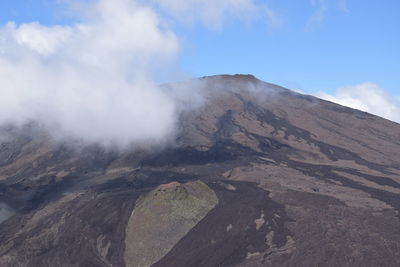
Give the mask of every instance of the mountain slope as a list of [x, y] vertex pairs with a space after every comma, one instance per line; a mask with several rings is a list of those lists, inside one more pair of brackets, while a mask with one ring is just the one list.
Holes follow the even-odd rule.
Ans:
[[[153, 246], [155, 232], [147, 229], [157, 229], [159, 238], [167, 238], [160, 245], [154, 266], [396, 266], [400, 263], [400, 125], [372, 115], [308, 96], [301, 95], [280, 87], [260, 81], [249, 75], [203, 77], [199, 81], [207, 101], [200, 109], [182, 113], [179, 122], [180, 131], [175, 144], [158, 151], [137, 150], [121, 153], [105, 150], [94, 145], [78, 149], [52, 140], [45, 131], [32, 124], [20, 129], [4, 126], [0, 148], [0, 205], [0, 219], [4, 220], [0, 225], [0, 266], [148, 266], [132, 260], [136, 246]], [[147, 214], [147, 226], [128, 227], [134, 222], [140, 222], [141, 214], [158, 207], [157, 189], [174, 185], [160, 208], [171, 212], [158, 212]], [[205, 184], [188, 195], [180, 189], [194, 184]], [[199, 212], [192, 216], [180, 215], [181, 206]], [[137, 227], [145, 227], [143, 235], [134, 234]], [[203, 197], [189, 197], [204, 195], [211, 203], [205, 204]], [[182, 226], [178, 232], [174, 232], [177, 222]], [[162, 220], [167, 222], [168, 227], [160, 228]], [[190, 86], [189, 82], [179, 86]]]

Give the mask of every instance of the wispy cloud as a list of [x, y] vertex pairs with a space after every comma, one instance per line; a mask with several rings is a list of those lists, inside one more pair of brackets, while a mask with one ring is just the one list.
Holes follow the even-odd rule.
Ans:
[[316, 93], [316, 96], [326, 100], [374, 114], [400, 123], [400, 99], [397, 99], [390, 96], [385, 90], [375, 83], [368, 82], [357, 85], [341, 88], [336, 90], [335, 94], [329, 94], [322, 92]]
[[150, 2], [155, 4], [163, 9], [168, 14], [172, 16], [178, 21], [186, 23], [193, 23], [200, 22], [211, 28], [221, 28], [225, 21], [234, 19], [245, 20], [263, 19], [272, 27], [276, 27], [281, 25], [283, 21], [280, 14], [265, 3], [259, 3], [254, 0], [150, 0]]
[[336, 4], [336, 10], [338, 10], [342, 12], [349, 13], [349, 10], [347, 4], [347, 0], [310, 0], [310, 3], [314, 10], [312, 14], [308, 19], [305, 26], [304, 30], [308, 32], [313, 31], [319, 28], [323, 24], [326, 19], [327, 14]]
[[269, 5], [266, 4], [263, 6], [264, 8], [267, 22], [269, 27], [273, 29], [281, 28], [286, 23], [285, 18], [281, 13], [269, 6]]
[[348, 7], [348, 3], [347, 0], [338, 0], [338, 6], [339, 10], [343, 11], [344, 12], [349, 13], [350, 11]]
[[322, 23], [324, 22], [328, 6], [327, 0], [311, 0], [311, 4], [314, 8], [315, 9], [314, 13], [310, 16], [307, 22], [305, 27], [305, 31], [311, 31], [316, 29], [321, 26]]

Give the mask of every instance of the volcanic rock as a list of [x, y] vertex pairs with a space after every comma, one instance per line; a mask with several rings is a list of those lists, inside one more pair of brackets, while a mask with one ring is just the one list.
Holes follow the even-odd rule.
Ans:
[[[0, 144], [0, 216], [0, 266], [73, 266], [80, 267], [103, 266], [280, 266], [400, 266], [400, 125], [385, 119], [310, 96], [299, 94], [278, 86], [263, 82], [250, 75], [223, 75], [198, 79], [205, 99], [204, 105], [198, 109], [186, 111], [179, 118], [179, 133], [174, 144], [158, 151], [138, 150], [117, 152], [93, 145], [80, 148], [57, 142], [34, 122], [19, 129], [8, 125], [1, 128], [2, 138]], [[189, 82], [179, 86], [190, 86]]]

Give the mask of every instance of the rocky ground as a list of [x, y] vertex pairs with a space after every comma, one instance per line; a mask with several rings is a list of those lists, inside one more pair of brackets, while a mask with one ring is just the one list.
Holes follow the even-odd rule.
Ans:
[[82, 147], [57, 142], [33, 123], [20, 129], [5, 126], [1, 129], [0, 154], [0, 266], [196, 266], [400, 266], [400, 125], [372, 115], [300, 94], [257, 80], [252, 75], [206, 77], [199, 80], [206, 94], [206, 103], [201, 108], [183, 113], [180, 119], [180, 130], [175, 144], [158, 151], [139, 150], [120, 152], [105, 150], [95, 145]]

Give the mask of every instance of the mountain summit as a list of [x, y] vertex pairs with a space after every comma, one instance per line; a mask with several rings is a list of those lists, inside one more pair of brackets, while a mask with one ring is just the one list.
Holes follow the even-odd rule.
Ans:
[[[54, 140], [34, 123], [18, 128], [11, 126], [1, 127], [0, 157], [0, 266], [74, 266], [78, 267], [121, 266], [323, 266], [400, 266], [400, 125], [367, 113], [345, 107], [313, 97], [299, 94], [278, 86], [263, 82], [250, 75], [222, 75], [197, 79], [206, 98], [201, 108], [184, 111], [179, 118], [179, 130], [174, 143], [156, 150], [138, 149], [118, 153], [92, 144], [78, 149]], [[179, 86], [190, 86], [188, 81]]]

